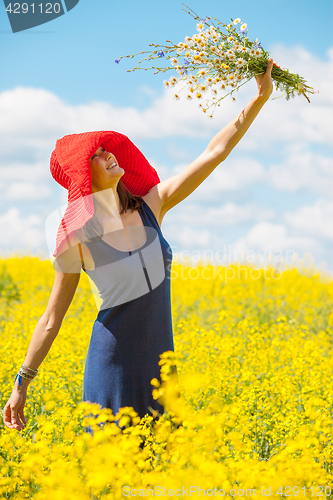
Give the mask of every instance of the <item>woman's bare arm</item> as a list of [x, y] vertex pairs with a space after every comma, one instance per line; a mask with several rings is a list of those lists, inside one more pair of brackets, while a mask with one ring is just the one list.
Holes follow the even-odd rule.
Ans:
[[[55, 270], [55, 278], [53, 287], [47, 307], [44, 313], [38, 322], [32, 336], [24, 363], [28, 367], [37, 370], [46, 356], [52, 345], [60, 329], [64, 317], [71, 303], [80, 279], [80, 273], [63, 273]], [[9, 428], [19, 430], [23, 429], [26, 422], [23, 411], [27, 395], [27, 388], [30, 381], [22, 377], [22, 385], [19, 385], [19, 379], [17, 378], [11, 395], [3, 410], [4, 424]]]
[[43, 315], [40, 319], [33, 333], [24, 364], [36, 371], [46, 356], [50, 348], [60, 329], [64, 317], [71, 303], [80, 279], [80, 274], [76, 273], [63, 273], [55, 270], [55, 279], [53, 287], [47, 307]]
[[272, 58], [268, 64], [266, 73], [256, 76], [258, 91], [257, 95], [251, 100], [239, 115], [216, 134], [209, 143], [205, 151], [180, 173], [172, 177], [161, 182], [152, 188], [146, 196], [149, 203], [162, 218], [168, 210], [179, 203], [195, 190], [210, 174], [221, 162], [225, 160], [232, 150], [242, 138], [272, 93], [273, 87], [271, 76], [271, 72], [273, 64]]

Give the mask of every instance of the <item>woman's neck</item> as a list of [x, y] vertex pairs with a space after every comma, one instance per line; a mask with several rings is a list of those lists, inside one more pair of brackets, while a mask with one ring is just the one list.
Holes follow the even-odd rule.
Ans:
[[123, 225], [120, 214], [122, 208], [119, 196], [116, 187], [112, 187], [105, 190], [94, 192], [93, 195], [95, 214], [98, 219], [102, 225], [105, 233], [109, 232], [114, 230], [123, 229]]

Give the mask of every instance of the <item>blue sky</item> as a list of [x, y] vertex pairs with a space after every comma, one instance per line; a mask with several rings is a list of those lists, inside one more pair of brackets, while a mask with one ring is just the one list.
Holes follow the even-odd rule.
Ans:
[[[152, 71], [127, 72], [135, 61], [123, 59], [119, 65], [114, 63], [114, 58], [148, 49], [149, 42], [163, 44], [167, 38], [178, 43], [195, 32], [196, 22], [184, 10], [181, 2], [123, 2], [80, 0], [79, 4], [67, 14], [40, 27], [12, 34], [3, 4], [0, 19], [0, 110], [4, 119], [0, 131], [0, 223], [2, 252], [28, 248], [33, 251], [47, 251], [43, 224], [48, 215], [67, 200], [65, 191], [54, 182], [49, 172], [49, 157], [57, 138], [66, 134], [91, 130], [113, 129], [127, 134], [144, 153], [157, 170], [162, 180], [182, 169], [199, 155], [218, 131], [239, 114], [256, 92], [256, 84], [252, 80], [238, 92], [235, 103], [225, 100], [211, 121], [192, 103], [176, 102], [162, 84], [165, 75], [154, 75]], [[175, 253], [187, 249], [190, 253], [221, 250], [224, 245], [263, 254], [268, 246], [283, 253], [292, 248], [303, 258], [309, 251], [317, 264], [333, 271], [331, 219], [332, 215], [333, 157], [330, 119], [333, 103], [328, 81], [332, 76], [333, 43], [332, 38], [332, 2], [274, 1], [193, 1], [188, 5], [200, 15], [216, 17], [224, 23], [239, 16], [248, 26], [248, 35], [252, 41], [257, 38], [278, 64], [302, 75], [320, 93], [312, 96], [310, 105], [301, 95], [287, 102], [284, 97], [267, 102], [247, 133], [229, 156], [195, 192], [166, 215], [162, 228]], [[274, 90], [272, 97], [282, 95]]]

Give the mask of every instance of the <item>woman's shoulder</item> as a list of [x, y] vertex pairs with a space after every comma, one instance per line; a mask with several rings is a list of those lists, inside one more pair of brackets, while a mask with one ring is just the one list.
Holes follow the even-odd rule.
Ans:
[[62, 243], [56, 256], [54, 266], [56, 270], [66, 273], [73, 272], [80, 272], [81, 264], [80, 240], [78, 236], [74, 231], [66, 236], [66, 239]]

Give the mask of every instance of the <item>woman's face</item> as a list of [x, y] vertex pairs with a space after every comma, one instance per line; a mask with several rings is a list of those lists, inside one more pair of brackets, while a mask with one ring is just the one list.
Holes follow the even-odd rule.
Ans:
[[116, 157], [111, 153], [107, 152], [101, 145], [95, 153], [89, 160], [91, 169], [92, 177], [92, 192], [105, 189], [116, 186], [119, 180], [125, 172], [118, 164]]

